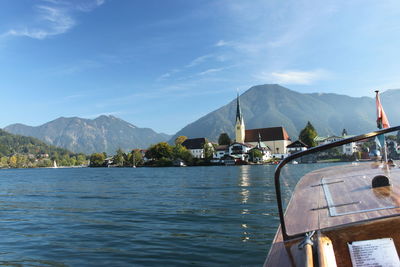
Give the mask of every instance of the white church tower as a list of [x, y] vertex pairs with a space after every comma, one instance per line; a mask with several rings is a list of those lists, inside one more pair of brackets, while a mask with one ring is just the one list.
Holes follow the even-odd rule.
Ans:
[[236, 114], [235, 133], [235, 141], [240, 143], [244, 143], [245, 137], [245, 126], [243, 117], [241, 111], [239, 97], [239, 93], [237, 96], [237, 110]]

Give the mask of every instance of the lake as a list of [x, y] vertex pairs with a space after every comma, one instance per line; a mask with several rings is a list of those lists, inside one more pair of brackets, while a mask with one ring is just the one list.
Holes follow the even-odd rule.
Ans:
[[[275, 166], [231, 166], [168, 168], [135, 168], [18, 169], [0, 170], [0, 232], [0, 264], [18, 266], [202, 266], [232, 265], [237, 266], [261, 266], [265, 259], [279, 222], [275, 200], [273, 177]], [[302, 168], [294, 165], [289, 168]]]

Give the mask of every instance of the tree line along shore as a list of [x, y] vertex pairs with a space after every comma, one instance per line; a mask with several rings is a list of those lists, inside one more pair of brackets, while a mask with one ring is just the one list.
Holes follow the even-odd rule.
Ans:
[[[188, 138], [184, 136], [180, 136], [175, 139], [174, 145], [171, 145], [166, 142], [161, 142], [150, 146], [147, 150], [139, 149], [134, 149], [129, 152], [118, 149], [114, 155], [107, 155], [105, 152], [88, 155], [81, 153], [74, 153], [64, 149], [49, 145], [34, 138], [10, 134], [0, 129], [0, 168], [33, 168], [61, 166], [66, 167], [139, 167], [143, 166], [156, 167], [181, 166], [196, 166], [215, 165], [212, 161], [214, 155], [215, 147], [219, 145], [228, 145], [233, 142], [226, 133], [222, 133], [219, 138], [217, 143], [210, 142], [211, 146], [206, 145], [203, 147], [204, 153], [204, 157], [200, 158], [195, 157], [182, 143]], [[310, 147], [317, 145], [314, 140], [317, 135], [315, 128], [309, 122], [299, 135], [299, 138]], [[260, 157], [261, 152], [254, 148], [249, 154], [249, 164], [256, 163], [255, 159]]]

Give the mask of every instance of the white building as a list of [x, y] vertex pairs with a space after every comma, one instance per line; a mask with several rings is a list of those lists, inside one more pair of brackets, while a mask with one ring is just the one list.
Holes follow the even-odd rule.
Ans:
[[204, 150], [205, 145], [209, 146], [210, 149], [213, 150], [213, 147], [211, 143], [206, 140], [208, 139], [204, 138], [194, 138], [192, 139], [186, 139], [182, 144], [185, 148], [189, 150], [193, 157], [198, 158], [203, 158], [205, 157]]
[[229, 155], [229, 146], [227, 145], [219, 145], [218, 147], [217, 145], [214, 151], [214, 159], [220, 159], [224, 157], [225, 155]]
[[222, 149], [217, 149], [214, 157], [219, 159], [227, 155], [247, 161], [249, 157], [248, 152], [253, 148], [260, 150], [263, 155], [262, 160], [269, 160], [272, 156], [280, 158], [287, 156], [286, 146], [290, 144], [291, 141], [286, 131], [283, 127], [276, 127], [253, 129], [246, 130], [238, 96], [237, 99], [237, 105], [235, 125], [235, 143], [230, 145], [228, 151]]
[[299, 140], [297, 140], [286, 147], [287, 149], [287, 153], [290, 154], [291, 154], [307, 150], [308, 148], [308, 146], [301, 141]]
[[242, 160], [245, 161], [249, 160], [248, 159], [248, 152], [255, 146], [248, 144], [236, 142], [234, 142], [228, 147], [229, 155]]
[[281, 127], [274, 127], [254, 129], [250, 129], [245, 131], [245, 143], [251, 145], [256, 146], [260, 143], [264, 144], [270, 151], [273, 157], [279, 158], [286, 157], [288, 153], [287, 148], [288, 145], [292, 143], [289, 136], [284, 128], [280, 126]]
[[[353, 135], [347, 135], [343, 136], [336, 136], [322, 137], [318, 136], [313, 140], [316, 142], [318, 146], [321, 145], [332, 143], [338, 141], [343, 140], [347, 138], [353, 137]], [[342, 146], [342, 153], [348, 155], [353, 155], [353, 153], [359, 151], [358, 146], [356, 142], [352, 142]]]

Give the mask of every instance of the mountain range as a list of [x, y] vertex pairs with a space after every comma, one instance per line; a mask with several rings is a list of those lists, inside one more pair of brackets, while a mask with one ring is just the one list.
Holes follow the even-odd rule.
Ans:
[[111, 116], [102, 115], [95, 119], [85, 119], [76, 117], [68, 118], [62, 117], [36, 127], [29, 126], [22, 124], [13, 124], [4, 128], [5, 131], [15, 134], [34, 137], [54, 146], [65, 148], [76, 153], [80, 152], [84, 153], [105, 152], [108, 154], [114, 154], [118, 148], [128, 151], [135, 148], [146, 148], [152, 144], [167, 140], [172, 136], [161, 133], [157, 133], [151, 129], [147, 128], [140, 128], [121, 119]]
[[[372, 97], [354, 97], [329, 93], [300, 93], [276, 84], [266, 84], [252, 87], [240, 96], [240, 102], [246, 129], [251, 129], [282, 126], [286, 129], [292, 140], [296, 140], [301, 129], [310, 121], [321, 136], [334, 135], [339, 135], [345, 128], [349, 134], [359, 134], [376, 130], [376, 112], [374, 92], [370, 92]], [[233, 140], [236, 109], [236, 98], [226, 105], [200, 118], [196, 121], [186, 126], [174, 135], [171, 140], [181, 135], [191, 138], [206, 137], [215, 141], [221, 133], [226, 132]], [[400, 90], [389, 90], [381, 94], [381, 101], [391, 124], [397, 126], [400, 122], [400, 106], [397, 102], [400, 97]]]
[[24, 136], [12, 134], [9, 133], [0, 129], [0, 157], [4, 156], [9, 157], [13, 155], [32, 155], [37, 156], [41, 154], [48, 154], [52, 156], [56, 154], [61, 155], [66, 155], [73, 156], [73, 153], [65, 149], [49, 145], [35, 138], [31, 137]]
[[[296, 140], [299, 133], [309, 121], [313, 124], [320, 136], [337, 135], [341, 134], [342, 130], [346, 129], [348, 134], [353, 135], [376, 130], [376, 111], [374, 94], [371, 90], [371, 97], [357, 97], [328, 93], [300, 93], [275, 84], [253, 86], [240, 96], [241, 107], [244, 118], [246, 129], [250, 129], [282, 126], [286, 129], [292, 140]], [[173, 142], [176, 137], [182, 135], [190, 138], [205, 137], [212, 141], [217, 141], [220, 134], [226, 132], [234, 140], [234, 127], [236, 111], [236, 98], [231, 102], [214, 111], [209, 113], [183, 128], [173, 136], [156, 132], [148, 128], [140, 128], [113, 116], [101, 116], [95, 119], [69, 118], [62, 117], [52, 121], [36, 127], [19, 124], [10, 125], [4, 128], [7, 132], [16, 134], [35, 137], [49, 144], [68, 149], [74, 152], [92, 153], [105, 151], [109, 154], [114, 154], [119, 147], [127, 151], [134, 148], [147, 148], [151, 145], [163, 141]], [[400, 97], [400, 89], [388, 90], [381, 94], [381, 101], [392, 126], [400, 124], [400, 106], [397, 102]]]

